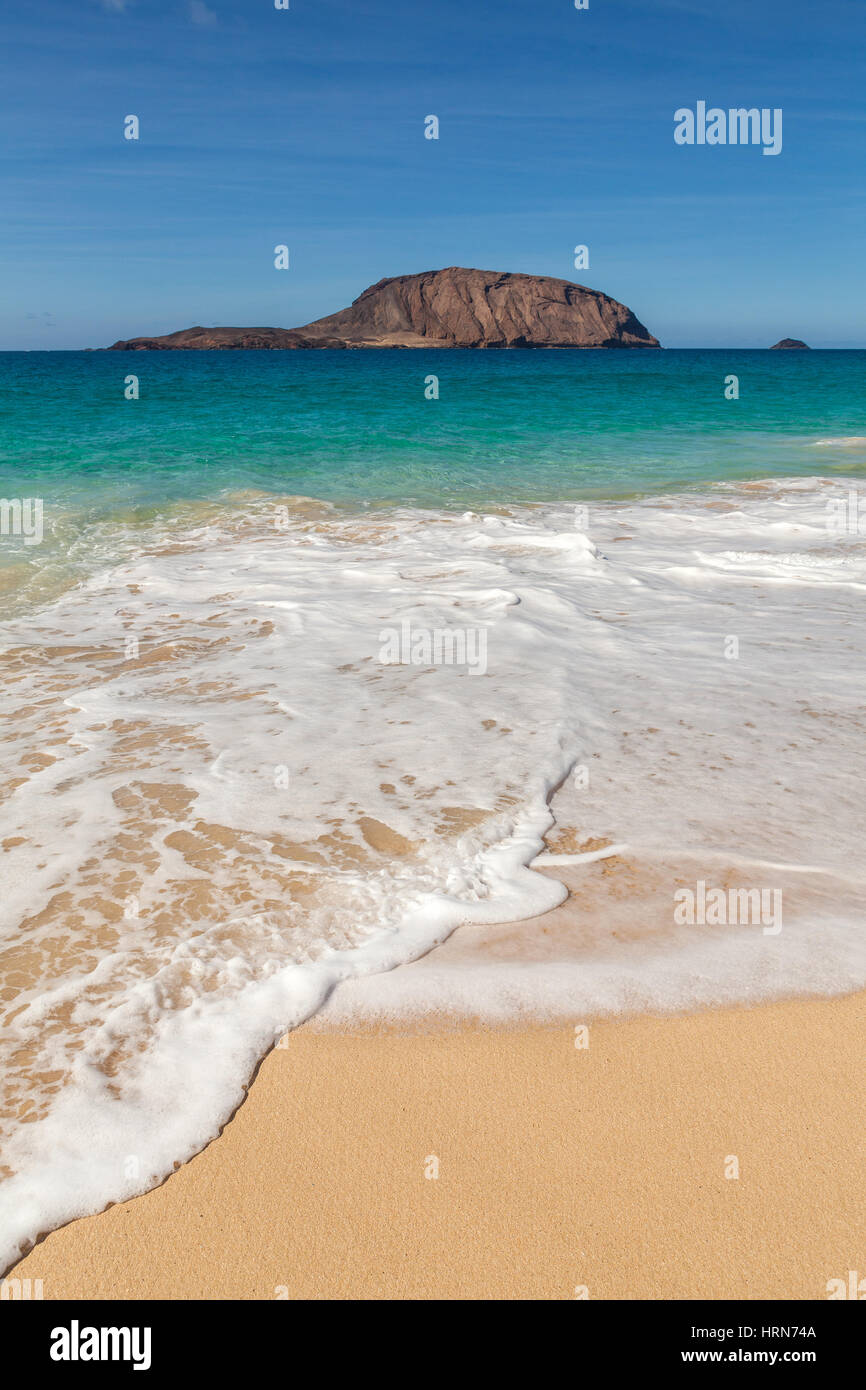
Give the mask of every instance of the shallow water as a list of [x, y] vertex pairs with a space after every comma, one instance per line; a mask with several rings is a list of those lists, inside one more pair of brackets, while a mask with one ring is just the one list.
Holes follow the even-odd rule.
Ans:
[[[93, 407], [87, 439], [77, 401], [61, 459], [62, 409], [10, 471], [8, 437], [4, 495], [42, 495], [48, 523], [42, 545], [9, 538], [7, 618], [2, 631], [5, 778], [0, 814], [3, 854], [3, 1161], [10, 1176], [0, 1188], [4, 1263], [41, 1230], [149, 1186], [208, 1140], [239, 1101], [255, 1061], [278, 1036], [317, 1009], [337, 982], [423, 953], [461, 921], [490, 925], [548, 912], [565, 897], [559, 881], [528, 868], [548, 833], [565, 853], [623, 843], [616, 911], [588, 885], [573, 903], [585, 926], [585, 966], [570, 976], [579, 1014], [843, 991], [866, 984], [859, 826], [866, 531], [855, 516], [862, 427], [835, 387], [810, 431], [785, 432], [781, 392], [740, 432], [765, 472], [743, 480], [720, 418], [650, 426], [651, 382], [679, 397], [719, 378], [721, 354], [438, 354], [256, 354], [204, 356], [75, 355], [57, 390], [67, 402], [86, 377], [94, 395], [119, 372], [138, 371], [163, 404], [130, 432], [121, 426], [145, 401]], [[718, 882], [783, 893], [784, 929], [769, 935], [760, 924], [675, 925], [672, 896], [703, 865], [718, 865]], [[444, 396], [406, 412], [403, 441], [382, 440], [370, 421], [402, 414], [385, 389], [416, 389], [428, 356], [443, 359], [440, 383], [465, 390], [447, 467], [426, 449], [423, 410], [448, 411]], [[287, 432], [275, 457], [276, 405], [260, 429], [241, 397], [268, 372], [274, 389], [292, 372], [302, 381], [310, 449], [301, 468]], [[212, 412], [212, 459], [185, 467], [176, 402], [199, 380]], [[793, 380], [816, 401], [826, 360], [864, 354], [747, 355], [788, 395]], [[603, 397], [583, 461], [564, 412], [577, 372]], [[228, 463], [231, 418], [242, 418], [259, 463]], [[538, 1013], [569, 1008], [551, 973], [535, 993]], [[402, 465], [403, 454], [413, 505], [389, 505]], [[497, 471], [496, 454], [509, 428], [516, 457]], [[207, 411], [185, 394], [194, 431], [205, 431]], [[507, 1014], [507, 999], [490, 974], [491, 1013]], [[340, 417], [342, 438], [327, 438], [323, 420]], [[343, 370], [342, 406], [328, 393]], [[490, 432], [467, 423], [491, 410]], [[680, 379], [674, 357], [696, 359]], [[462, 506], [483, 493], [494, 505]]]

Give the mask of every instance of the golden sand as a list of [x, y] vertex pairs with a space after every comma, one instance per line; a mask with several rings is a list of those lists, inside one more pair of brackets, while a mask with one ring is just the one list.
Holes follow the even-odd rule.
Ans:
[[52, 1233], [18, 1265], [15, 1276], [43, 1280], [44, 1298], [393, 1298], [573, 1298], [584, 1290], [589, 1298], [827, 1298], [827, 1281], [866, 1268], [866, 1082], [861, 1056], [866, 994], [843, 998], [590, 1024], [585, 1048], [572, 1026], [500, 1030], [478, 1027], [407, 1032], [298, 1030], [264, 1060], [245, 1102], [217, 1140], [154, 1191]]

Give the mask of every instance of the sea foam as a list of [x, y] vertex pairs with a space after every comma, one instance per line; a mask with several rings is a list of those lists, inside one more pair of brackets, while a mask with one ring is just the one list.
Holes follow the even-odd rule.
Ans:
[[[426, 953], [461, 923], [484, 929], [556, 910], [568, 891], [539, 856], [547, 832], [563, 857], [592, 856], [567, 868], [583, 936], [565, 972], [512, 962], [510, 980], [478, 963], [440, 983], [440, 1004], [466, 990], [477, 1013], [552, 1016], [740, 1002], [817, 989], [829, 993], [866, 984], [858, 823], [863, 734], [861, 610], [866, 544], [827, 532], [826, 502], [843, 483], [815, 478], [585, 508], [549, 505], [484, 515], [395, 509], [354, 515], [289, 499], [239, 504], [199, 522], [142, 535], [136, 555], [101, 566], [65, 594], [6, 623], [2, 633], [8, 778], [2, 809], [5, 1092], [0, 1264], [6, 1265], [43, 1230], [149, 1187], [209, 1141], [239, 1103], [256, 1061], [278, 1037], [361, 980]], [[791, 904], [778, 944], [753, 932], [671, 928], [672, 885], [712, 862], [750, 884], [782, 873]], [[436, 663], [383, 660], [383, 631], [483, 633], [486, 669], [473, 672], [440, 643]], [[595, 888], [605, 845], [623, 845], [628, 867], [612, 897]], [[799, 865], [815, 876], [807, 892], [790, 887]], [[606, 928], [619, 913], [621, 940]], [[655, 884], [652, 912], [641, 894]]]

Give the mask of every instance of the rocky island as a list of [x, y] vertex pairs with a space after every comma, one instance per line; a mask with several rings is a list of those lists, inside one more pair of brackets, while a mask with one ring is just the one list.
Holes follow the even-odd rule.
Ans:
[[268, 328], [196, 327], [157, 337], [141, 337], [115, 342], [110, 350], [384, 348], [657, 348], [661, 346], [629, 308], [599, 291], [551, 277], [453, 267], [384, 279], [366, 289], [349, 307], [295, 329]]
[[809, 346], [804, 341], [790, 338], [784, 338], [772, 346], [770, 350], [804, 349], [809, 350]]

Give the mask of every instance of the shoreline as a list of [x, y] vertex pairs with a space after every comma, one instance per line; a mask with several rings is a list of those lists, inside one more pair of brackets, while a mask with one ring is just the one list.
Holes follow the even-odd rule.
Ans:
[[[443, 1136], [459, 1159], [459, 1187], [427, 1236], [446, 1296], [520, 1296], [496, 1273], [515, 1241], [533, 1257], [530, 1297], [563, 1297], [559, 1225], [607, 1232], [588, 1285], [605, 1296], [681, 1296], [670, 1270], [695, 1269], [692, 1254], [670, 1262], [653, 1234], [658, 1213], [635, 1174], [628, 1193], [618, 1189], [616, 1133], [665, 1208], [665, 1230], [690, 1225], [694, 1211], [669, 1189], [666, 1144], [723, 1145], [723, 1162], [746, 1146], [765, 1172], [811, 1147], [797, 1108], [806, 1095], [815, 1131], [836, 1133], [838, 1156], [821, 1154], [831, 1184], [848, 1186], [855, 1139], [841, 1132], [848, 1094], [826, 1069], [863, 1024], [862, 877], [856, 875], [856, 805], [849, 776], [858, 756], [860, 555], [831, 541], [815, 485], [788, 490], [780, 523], [774, 483], [740, 507], [636, 509], [598, 519], [597, 545], [569, 514], [517, 521], [467, 513], [452, 525], [333, 527], [305, 514], [293, 548], [279, 532], [239, 531], [237, 551], [167, 545], [34, 623], [13, 625], [19, 781], [8, 836], [10, 908], [37, 933], [57, 928], [50, 952], [25, 954], [25, 985], [64, 984], [77, 1002], [10, 1014], [23, 1042], [7, 1115], [49, 1124], [16, 1130], [45, 1163], [8, 1190], [7, 1258], [26, 1234], [135, 1189], [200, 1150], [157, 1189], [53, 1233], [29, 1255], [70, 1249], [68, 1275], [112, 1298], [122, 1283], [110, 1249], [84, 1259], [81, 1232], [113, 1226], [118, 1211], [146, 1233], [127, 1261], [137, 1288], [149, 1287], [143, 1250], [208, 1245], [192, 1297], [211, 1297], [229, 1273], [238, 1297], [274, 1296], [236, 1255], [250, 1226], [323, 1298], [351, 1288], [328, 1275], [343, 1227], [360, 1229], [352, 1297], [389, 1297], [398, 1267], [423, 1289], [412, 1234], [429, 1215], [407, 1177]], [[401, 895], [433, 883], [476, 917], [414, 963], [340, 983], [322, 1010], [252, 1073], [261, 1051], [325, 997], [305, 995], [320, 958], [365, 945], [365, 926], [400, 923]], [[420, 612], [428, 636], [448, 620], [496, 645], [485, 684], [460, 680], [459, 662], [383, 658], [381, 613]], [[119, 946], [111, 1002], [135, 1000], [143, 980], [154, 1012], [122, 1040], [145, 1054], [164, 1019], [163, 1038], [137, 1073], [89, 1023], [105, 1018], [99, 971], [78, 969], [97, 945]], [[590, 1020], [616, 1062], [605, 1089], [589, 1065], [576, 1092], [559, 1055], [579, 1053], [569, 1032]], [[744, 1058], [722, 1075], [745, 1034], [752, 1054], [772, 1054], [759, 1083], [770, 1109], [790, 1093], [788, 1052], [794, 1051], [798, 1083], [769, 1143]], [[463, 1230], [502, 1218], [501, 1239], [461, 1271], [439, 1247]], [[762, 1189], [776, 1241], [817, 1198], [804, 1187], [791, 1207]], [[546, 852], [527, 861], [524, 810], [545, 792]], [[68, 902], [56, 895], [55, 851], [76, 816], [88, 833], [70, 847]], [[62, 1092], [82, 1044], [110, 1083]], [[324, 1246], [302, 1244], [317, 1220], [316, 1186], [343, 1223]], [[621, 1226], [652, 1254], [655, 1281], [640, 1278], [615, 1241]], [[805, 1266], [761, 1239], [762, 1260], [793, 1289]], [[394, 1214], [352, 1167], [355, 1156], [402, 1197]], [[100, 635], [117, 615], [146, 641], [143, 653]], [[301, 995], [244, 993], [278, 978], [283, 967]], [[103, 817], [80, 817], [119, 777], [126, 779]], [[499, 1202], [503, 1151], [522, 1188]], [[741, 1138], [716, 1134], [719, 1091]], [[402, 1094], [412, 1120], [382, 1113], [382, 1098]], [[212, 1010], [174, 1007], [189, 989], [196, 1001], [213, 988]], [[643, 1048], [665, 1054], [658, 1074], [640, 1072]], [[723, 1239], [716, 1208], [705, 1212], [704, 1241]], [[301, 1192], [297, 1231], [280, 1202]], [[274, 1082], [289, 1055], [296, 1092]], [[713, 1267], [706, 1288], [727, 1288], [728, 1268]], [[817, 1060], [796, 1035], [801, 1026], [819, 1038]], [[208, 1140], [248, 1088], [249, 1095], [217, 1139]], [[177, 1189], [205, 1225], [188, 1228]], [[154, 1287], [171, 1287], [176, 1270], [166, 1262]], [[259, 1131], [243, 1137], [250, 1106], [260, 1114]], [[286, 1147], [259, 1171], [277, 1133]], [[212, 1244], [219, 1211], [227, 1244]], [[736, 614], [736, 652], [723, 644]], [[389, 1243], [405, 1216], [404, 1248]], [[79, 1201], [59, 1209], [77, 1179]], [[813, 680], [801, 677], [807, 641]], [[539, 1152], [524, 1163], [527, 1132]], [[807, 1249], [810, 1289], [819, 1266]], [[515, 1110], [510, 1081], [528, 1103]]]
[[866, 1079], [845, 1040], [866, 1024], [866, 991], [834, 999], [775, 1002], [752, 1007], [590, 1022], [582, 1047], [572, 1026], [454, 1027], [329, 1027], [319, 1019], [289, 1034], [262, 1062], [243, 1102], [217, 1138], [154, 1190], [53, 1231], [8, 1272], [7, 1279], [41, 1280], [44, 1299], [294, 1299], [827, 1298], [827, 1282], [861, 1266], [866, 1203], [861, 1178], [866, 1152]]

